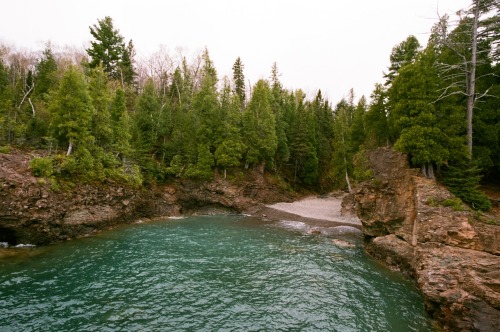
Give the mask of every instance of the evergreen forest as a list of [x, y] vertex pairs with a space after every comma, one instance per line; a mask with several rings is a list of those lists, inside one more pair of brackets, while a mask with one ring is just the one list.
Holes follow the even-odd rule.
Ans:
[[38, 52], [19, 51], [13, 46], [0, 44], [0, 152], [7, 153], [13, 148], [38, 151], [30, 166], [34, 175], [50, 181], [56, 188], [65, 181], [125, 183], [137, 187], [163, 183], [177, 179], [211, 180], [216, 174], [234, 181], [251, 169], [264, 169], [291, 187], [303, 187], [322, 192], [338, 189], [349, 190], [354, 183], [370, 179], [371, 175], [366, 166], [366, 151], [382, 146], [390, 146], [409, 155], [411, 166], [419, 167], [425, 176], [439, 179], [466, 203], [479, 210], [489, 210], [491, 203], [478, 188], [480, 180], [500, 183], [500, 7], [496, 0], [472, 0], [470, 8], [461, 10], [458, 23], [452, 25], [448, 16], [439, 17], [432, 28], [426, 45], [421, 45], [415, 36], [410, 35], [389, 52], [390, 66], [385, 70], [384, 81], [375, 85], [369, 99], [363, 96], [357, 99], [352, 89], [342, 100], [333, 103], [325, 98], [320, 90], [310, 98], [301, 90], [288, 90], [280, 81], [280, 72], [277, 63], [270, 65], [268, 77], [249, 86], [245, 78], [243, 59], [235, 59], [231, 77], [219, 77], [207, 48], [191, 60], [182, 55], [172, 56], [162, 49], [145, 60], [137, 60], [133, 41], [123, 37], [110, 16], [100, 19], [90, 27], [90, 46], [84, 50], [59, 49], [50, 44]]

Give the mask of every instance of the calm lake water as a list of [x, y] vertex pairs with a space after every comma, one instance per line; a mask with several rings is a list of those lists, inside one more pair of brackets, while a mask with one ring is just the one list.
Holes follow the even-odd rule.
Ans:
[[25, 255], [0, 259], [0, 331], [385, 331], [433, 331], [424, 311], [423, 300], [414, 286], [397, 274], [384, 269], [363, 253], [361, 236], [351, 234], [337, 235], [333, 237], [355, 244], [354, 248], [332, 243], [332, 237], [309, 235], [297, 229], [286, 228], [287, 224], [265, 223], [244, 216], [213, 216], [190, 218], [124, 226], [87, 238], [41, 248], [27, 249]]

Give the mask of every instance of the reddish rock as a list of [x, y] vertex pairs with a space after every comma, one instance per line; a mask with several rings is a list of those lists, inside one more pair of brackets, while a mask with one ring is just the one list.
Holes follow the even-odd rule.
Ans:
[[41, 244], [46, 244], [87, 235], [99, 230], [123, 223], [128, 223], [138, 219], [155, 218], [163, 216], [177, 216], [183, 214], [201, 213], [242, 212], [264, 203], [272, 203], [291, 200], [290, 194], [280, 190], [266, 179], [261, 168], [248, 172], [243, 179], [235, 183], [225, 180], [218, 176], [211, 182], [177, 181], [164, 186], [154, 186], [141, 190], [111, 184], [89, 185], [79, 185], [73, 189], [53, 190], [48, 182], [32, 176], [28, 165], [32, 155], [17, 151], [11, 154], [0, 154], [0, 242]]
[[446, 188], [433, 181], [419, 176], [417, 170], [410, 170], [406, 155], [387, 148], [381, 148], [371, 153], [369, 159], [374, 171], [374, 178], [355, 193], [356, 211], [362, 222], [362, 227], [366, 240], [366, 249], [371, 255], [408, 275], [414, 277], [424, 295], [428, 312], [447, 331], [500, 331], [500, 226], [490, 225], [477, 221], [474, 213], [464, 207], [464, 211], [455, 211], [450, 207], [443, 206], [443, 201], [455, 198]]

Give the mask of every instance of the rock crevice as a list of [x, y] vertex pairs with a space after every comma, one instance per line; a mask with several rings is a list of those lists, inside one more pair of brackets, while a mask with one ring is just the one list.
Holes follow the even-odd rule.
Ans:
[[369, 154], [370, 163], [374, 172], [373, 179], [358, 189], [355, 195], [356, 211], [362, 222], [362, 230], [365, 235], [367, 252], [391, 267], [397, 269], [415, 279], [425, 298], [426, 308], [433, 318], [447, 331], [500, 331], [500, 226], [486, 224], [477, 220], [473, 212], [466, 209], [457, 212], [441, 203], [454, 198], [448, 190], [434, 181], [418, 176], [418, 170], [409, 169], [407, 156], [388, 148], [381, 148]]

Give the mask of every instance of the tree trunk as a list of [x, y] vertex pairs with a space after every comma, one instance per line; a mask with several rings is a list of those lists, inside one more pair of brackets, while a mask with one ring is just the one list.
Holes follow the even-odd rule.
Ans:
[[435, 179], [434, 171], [433, 166], [432, 164], [428, 164], [427, 167], [427, 174], [429, 179]]
[[426, 165], [421, 165], [421, 172], [424, 177], [428, 178], [427, 170]]
[[479, 4], [480, 0], [474, 0], [474, 16], [472, 33], [471, 58], [470, 67], [470, 71], [467, 89], [467, 143], [469, 155], [469, 158], [472, 158], [473, 132], [472, 120], [473, 118], [473, 111], [475, 99], [475, 83], [476, 77], [475, 77], [477, 57], [477, 43], [478, 31], [479, 9]]
[[345, 156], [344, 154], [344, 158], [345, 174], [346, 182], [347, 184], [349, 193], [353, 192], [352, 191], [352, 188], [350, 182], [347, 169], [347, 161]]
[[66, 156], [69, 156], [70, 155], [72, 151], [73, 145], [72, 141], [70, 139], [69, 144]]
[[345, 175], [346, 181], [348, 188], [348, 192], [350, 193], [352, 192], [352, 188], [350, 182], [347, 170], [346, 168]]

